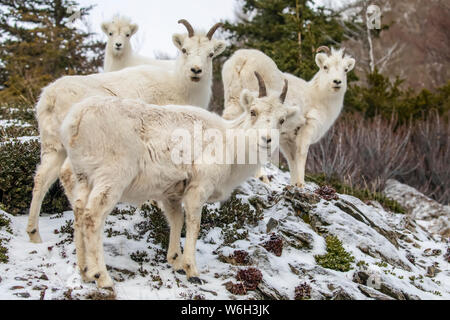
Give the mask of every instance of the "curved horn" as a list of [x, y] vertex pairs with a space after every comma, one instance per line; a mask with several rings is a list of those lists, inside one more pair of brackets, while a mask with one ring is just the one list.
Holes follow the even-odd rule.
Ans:
[[322, 52], [322, 51], [326, 53], [329, 57], [331, 54], [331, 50], [326, 46], [320, 46], [320, 47], [316, 49], [316, 53]]
[[281, 95], [280, 94], [280, 99], [281, 103], [284, 103], [287, 95], [288, 87], [288, 81], [286, 78], [284, 81], [284, 85]]
[[342, 58], [344, 58], [346, 53], [346, 48], [343, 48], [342, 54]]
[[191, 37], [195, 36], [194, 35], [194, 30], [192, 26], [187, 20], [183, 19], [182, 19], [178, 21], [178, 23], [183, 24], [186, 28], [188, 32], [188, 36]]
[[254, 73], [258, 81], [259, 89], [259, 96], [258, 98], [266, 97], [267, 96], [267, 92], [265, 84], [263, 79], [259, 73], [255, 71]]
[[217, 23], [212, 27], [211, 28], [207, 34], [208, 39], [211, 40], [213, 35], [219, 27], [221, 27], [224, 25], [221, 23]]

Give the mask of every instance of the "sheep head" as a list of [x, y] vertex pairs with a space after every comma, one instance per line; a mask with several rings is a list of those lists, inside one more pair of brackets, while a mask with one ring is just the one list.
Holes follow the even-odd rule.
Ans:
[[345, 54], [345, 49], [330, 49], [325, 46], [321, 46], [316, 51], [316, 63], [320, 69], [316, 77], [316, 80], [321, 89], [327, 91], [334, 93], [345, 93], [347, 86], [347, 73], [353, 69], [355, 65], [355, 59]]
[[187, 34], [173, 34], [173, 42], [180, 52], [179, 59], [179, 66], [182, 70], [182, 74], [193, 82], [201, 82], [205, 75], [212, 75], [212, 60], [223, 52], [226, 47], [225, 41], [214, 39], [213, 36], [216, 31], [222, 24], [220, 23], [215, 24], [206, 34], [201, 32], [196, 32], [190, 23], [186, 19], [182, 19], [177, 22], [185, 26], [188, 32]]
[[255, 76], [258, 82], [259, 92], [257, 94], [246, 89], [241, 92], [240, 101], [241, 107], [245, 110], [244, 114], [247, 130], [256, 130], [260, 133], [265, 133], [258, 137], [258, 148], [271, 149], [272, 153], [276, 148], [272, 147], [278, 145], [278, 139], [273, 134], [279, 131], [286, 120], [296, 114], [297, 108], [283, 105], [284, 103], [288, 89], [288, 81], [284, 80], [284, 86], [281, 93], [276, 92], [268, 93], [264, 80], [258, 72], [255, 72]]
[[111, 21], [103, 22], [101, 25], [102, 31], [108, 36], [107, 45], [107, 50], [110, 50], [115, 56], [119, 57], [123, 55], [127, 51], [131, 50], [131, 45], [130, 41], [132, 36], [136, 33], [138, 29], [138, 25], [131, 22], [129, 18], [116, 15]]

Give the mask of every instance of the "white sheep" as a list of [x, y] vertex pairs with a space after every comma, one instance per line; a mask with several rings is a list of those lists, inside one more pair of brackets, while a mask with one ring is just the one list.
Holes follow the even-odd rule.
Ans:
[[189, 34], [173, 34], [173, 41], [180, 52], [174, 70], [165, 70], [158, 67], [146, 65], [123, 69], [119, 71], [85, 76], [70, 76], [62, 77], [43, 89], [41, 96], [36, 107], [36, 116], [38, 121], [41, 143], [41, 163], [38, 167], [34, 179], [34, 186], [27, 231], [32, 242], [41, 242], [38, 227], [39, 213], [43, 198], [50, 187], [57, 179], [61, 167], [66, 157], [66, 153], [60, 139], [59, 130], [61, 124], [67, 113], [74, 104], [92, 96], [114, 96], [126, 98], [139, 98], [145, 102], [160, 105], [170, 104], [198, 106], [207, 109], [210, 100], [212, 81], [212, 62], [214, 58], [222, 53], [226, 46], [224, 41], [212, 38], [214, 33], [221, 24], [215, 24], [207, 34], [201, 33], [195, 33], [191, 25], [185, 20], [179, 20], [187, 29]]
[[[148, 105], [138, 100], [98, 97], [86, 99], [72, 108], [61, 126], [61, 136], [69, 157], [62, 169], [62, 181], [67, 194], [73, 205], [76, 218], [75, 233], [79, 269], [85, 281], [97, 280], [98, 287], [112, 287], [113, 283], [109, 276], [104, 262], [102, 241], [103, 225], [106, 217], [119, 201], [139, 204], [151, 198], [162, 202], [170, 227], [170, 240], [167, 259], [176, 271], [183, 270], [191, 282], [200, 282], [195, 259], [196, 243], [199, 232], [202, 208], [205, 202], [214, 202], [226, 200], [235, 188], [256, 172], [259, 157], [252, 163], [248, 161], [238, 162], [236, 136], [248, 142], [243, 144], [245, 159], [249, 159], [250, 152], [271, 149], [272, 142], [269, 130], [279, 130], [283, 122], [297, 110], [283, 105], [287, 89], [287, 80], [283, 92], [267, 96], [262, 86], [258, 97], [246, 89], [242, 92], [240, 101], [244, 111], [237, 119], [228, 121], [215, 114], [199, 108], [187, 106], [162, 106]], [[180, 150], [176, 132], [183, 130], [188, 133], [187, 142], [191, 140], [199, 126], [205, 135], [211, 131], [217, 134], [214, 139], [205, 138], [200, 141], [202, 151], [195, 153], [190, 150], [196, 146], [189, 146]], [[183, 224], [182, 204], [184, 205], [186, 225], [186, 240], [183, 254], [180, 247], [180, 235]], [[190, 153], [186, 161], [180, 163], [174, 160], [174, 153]], [[250, 140], [255, 129], [268, 130], [254, 140]], [[217, 155], [223, 150], [222, 156]]]
[[134, 52], [131, 43], [131, 39], [138, 29], [138, 25], [131, 22], [129, 18], [119, 15], [115, 15], [111, 21], [104, 22], [100, 25], [102, 30], [108, 38], [105, 50], [104, 67], [104, 72], [108, 72], [117, 71], [129, 67], [147, 64], [172, 69], [175, 65], [175, 60], [161, 60], [149, 58], [138, 54]]
[[253, 89], [257, 84], [249, 75], [256, 69], [273, 89], [278, 90], [281, 79], [287, 79], [292, 87], [286, 99], [286, 104], [296, 106], [298, 110], [298, 117], [291, 117], [283, 128], [280, 139], [280, 148], [288, 162], [291, 174], [291, 184], [300, 187], [304, 186], [306, 160], [309, 146], [322, 138], [338, 117], [343, 107], [344, 96], [347, 88], [347, 73], [354, 68], [355, 60], [346, 54], [344, 49], [338, 50], [322, 46], [316, 52], [325, 51], [316, 55], [316, 63], [320, 69], [310, 81], [306, 81], [291, 74], [281, 72], [271, 58], [257, 50], [238, 50], [224, 65], [222, 73], [225, 93], [225, 109], [222, 115], [229, 120], [242, 112], [240, 107], [236, 104], [236, 92], [244, 88]]

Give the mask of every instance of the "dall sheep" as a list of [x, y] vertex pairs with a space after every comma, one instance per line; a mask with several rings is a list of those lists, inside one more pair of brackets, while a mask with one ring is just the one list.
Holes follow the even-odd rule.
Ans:
[[139, 98], [145, 102], [160, 105], [172, 104], [177, 105], [190, 105], [208, 108], [211, 94], [212, 78], [212, 60], [224, 51], [226, 44], [223, 40], [212, 39], [214, 33], [222, 24], [215, 24], [207, 34], [201, 33], [196, 34], [190, 24], [185, 20], [179, 20], [187, 29], [189, 34], [173, 34], [173, 42], [180, 52], [174, 70], [167, 70], [157, 67], [144, 65], [125, 69], [115, 72], [96, 74], [85, 76], [66, 76], [61, 78], [44, 88], [36, 107], [36, 116], [38, 121], [41, 143], [41, 163], [38, 167], [34, 179], [33, 193], [28, 222], [27, 231], [32, 242], [42, 242], [38, 229], [38, 219], [43, 198], [50, 187], [56, 180], [66, 156], [66, 152], [60, 140], [59, 130], [61, 123], [72, 106], [88, 97], [95, 96], [115, 96], [123, 98]]
[[287, 79], [291, 87], [286, 99], [286, 104], [298, 107], [298, 117], [291, 117], [284, 127], [280, 137], [280, 150], [287, 159], [291, 175], [291, 184], [304, 188], [306, 159], [310, 145], [319, 141], [333, 124], [342, 110], [344, 98], [347, 87], [347, 73], [353, 69], [355, 64], [355, 59], [345, 54], [345, 49], [339, 50], [323, 46], [318, 48], [315, 60], [317, 65], [320, 69], [310, 81], [306, 81], [291, 74], [281, 72], [271, 58], [257, 50], [238, 50], [224, 65], [222, 73], [225, 95], [225, 109], [222, 116], [227, 119], [232, 119], [242, 112], [241, 108], [236, 103], [236, 92], [245, 88], [252, 90], [257, 84], [249, 75], [256, 69], [265, 79], [267, 83], [277, 90], [282, 79]]
[[111, 21], [102, 22], [101, 27], [102, 30], [108, 38], [105, 51], [104, 66], [104, 72], [108, 72], [117, 71], [129, 67], [148, 64], [165, 68], [174, 68], [175, 64], [175, 60], [161, 60], [145, 57], [134, 52], [131, 43], [131, 39], [138, 29], [138, 25], [131, 22], [129, 18], [119, 15], [115, 15]]
[[[274, 94], [266, 95], [265, 89], [261, 89], [258, 97], [246, 89], [241, 94], [241, 105], [244, 111], [237, 119], [228, 121], [215, 114], [199, 108], [188, 106], [158, 106], [146, 104], [139, 100], [123, 99], [112, 97], [92, 97], [83, 101], [72, 108], [61, 125], [61, 136], [68, 155], [62, 171], [64, 188], [74, 208], [78, 265], [84, 281], [97, 280], [98, 287], [112, 287], [113, 283], [108, 273], [104, 262], [102, 241], [103, 225], [107, 216], [119, 201], [139, 204], [151, 198], [162, 202], [170, 227], [170, 241], [167, 256], [168, 261], [176, 271], [184, 271], [191, 282], [200, 282], [195, 259], [196, 243], [199, 232], [202, 208], [205, 202], [223, 201], [228, 198], [233, 189], [253, 175], [258, 167], [258, 158], [252, 163], [246, 160], [242, 163], [238, 161], [237, 151], [239, 144], [234, 142], [236, 136], [244, 139], [243, 151], [247, 160], [251, 151], [271, 149], [270, 135], [264, 134], [249, 142], [255, 130], [279, 130], [283, 122], [297, 110], [283, 105], [288, 85], [286, 80], [282, 95]], [[200, 151], [196, 153], [193, 145], [180, 149], [174, 135], [177, 130], [183, 130], [188, 133], [185, 141], [191, 142], [196, 133], [198, 127], [203, 135]], [[183, 224], [182, 203], [186, 217], [186, 240], [183, 254], [180, 247], [180, 235]], [[188, 154], [187, 161], [180, 162], [174, 161], [174, 152]], [[231, 130], [233, 135], [231, 140], [228, 135]], [[208, 136], [207, 132], [213, 132], [214, 136]]]

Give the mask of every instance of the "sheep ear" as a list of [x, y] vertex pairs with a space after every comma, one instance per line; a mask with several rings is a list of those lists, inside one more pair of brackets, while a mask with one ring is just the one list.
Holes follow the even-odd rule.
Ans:
[[137, 24], [132, 24], [131, 23], [130, 28], [131, 35], [133, 35], [137, 32], [139, 28]]
[[346, 64], [347, 72], [350, 72], [354, 67], [356, 62], [354, 58], [347, 58], [346, 60]]
[[101, 24], [101, 28], [104, 33], [108, 35], [109, 23], [110, 22], [104, 22]]
[[226, 49], [227, 45], [225, 41], [221, 40], [216, 40], [214, 46], [214, 57], [216, 57], [220, 55]]
[[319, 53], [317, 54], [316, 55], [315, 60], [318, 67], [322, 69], [322, 68], [327, 57], [327, 55], [323, 53]]
[[183, 45], [186, 35], [180, 34], [175, 34], [172, 36], [172, 40], [175, 46], [180, 50], [182, 50]]
[[249, 111], [250, 107], [253, 103], [255, 99], [255, 97], [249, 90], [245, 89], [244, 89], [241, 94], [240, 97], [240, 103], [244, 110]]

